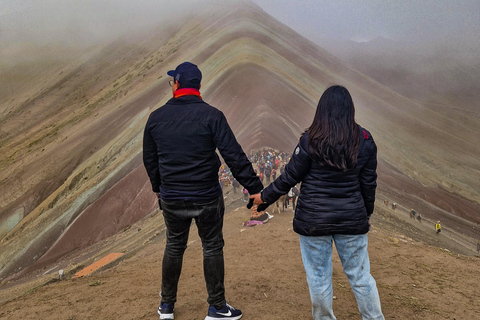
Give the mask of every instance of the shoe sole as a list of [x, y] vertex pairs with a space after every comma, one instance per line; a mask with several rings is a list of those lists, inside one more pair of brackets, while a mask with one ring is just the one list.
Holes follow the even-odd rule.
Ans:
[[242, 318], [243, 314], [235, 317], [214, 317], [208, 316], [204, 319], [207, 320], [215, 320], [222, 319], [237, 320]]
[[171, 314], [161, 314], [159, 310], [157, 312], [159, 315], [161, 320], [172, 320], [174, 319], [174, 315], [173, 313]]

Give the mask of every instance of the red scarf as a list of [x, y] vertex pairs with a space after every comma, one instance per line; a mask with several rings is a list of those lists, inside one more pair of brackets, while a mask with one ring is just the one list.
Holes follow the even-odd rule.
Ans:
[[200, 95], [200, 91], [196, 89], [192, 88], [183, 88], [176, 90], [174, 94], [174, 98], [178, 98], [182, 96], [190, 95], [194, 95], [199, 97], [199, 98], [203, 100], [201, 96]]

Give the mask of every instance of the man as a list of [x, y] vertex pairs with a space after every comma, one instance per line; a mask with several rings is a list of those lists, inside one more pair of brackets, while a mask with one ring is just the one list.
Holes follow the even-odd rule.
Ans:
[[203, 249], [203, 265], [209, 305], [208, 314], [205, 320], [222, 319], [241, 319], [242, 312], [229, 306], [225, 301], [223, 247], [224, 243], [222, 230], [223, 226], [224, 206], [223, 195], [218, 179], [218, 171], [221, 163], [216, 152], [217, 148], [236, 179], [252, 194], [258, 193], [264, 188], [255, 173], [250, 162], [237, 141], [222, 112], [204, 102], [200, 94], [202, 74], [196, 65], [185, 61], [167, 74], [174, 78], [170, 81], [173, 97], [163, 106], [151, 113], [145, 128], [143, 146], [143, 160], [154, 191], [159, 199], [159, 204], [163, 212], [166, 228], [166, 244], [162, 267], [162, 299], [158, 311], [161, 319], [174, 319], [174, 306], [177, 296], [177, 286], [181, 272], [183, 257], [187, 244], [191, 220], [195, 219]]
[[234, 178], [233, 179], [232, 183], [234, 194], [238, 193], [237, 192], [237, 190], [240, 186], [239, 182]]

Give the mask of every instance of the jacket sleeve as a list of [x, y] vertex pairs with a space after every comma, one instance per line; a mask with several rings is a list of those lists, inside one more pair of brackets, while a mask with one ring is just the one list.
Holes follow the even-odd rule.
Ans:
[[255, 173], [251, 164], [239, 143], [237, 141], [223, 113], [219, 110], [219, 116], [216, 120], [214, 125], [213, 132], [214, 142], [224, 160], [232, 172], [233, 175], [241, 185], [245, 187], [250, 194], [257, 194], [263, 189], [263, 185]]
[[370, 155], [366, 163], [361, 170], [359, 178], [360, 184], [360, 188], [362, 196], [363, 197], [368, 217], [372, 214], [374, 210], [375, 195], [377, 184], [376, 182], [377, 176], [376, 170], [377, 166], [377, 148], [370, 134], [369, 139], [372, 143], [369, 143]]
[[291, 160], [285, 167], [285, 171], [262, 192], [262, 200], [268, 204], [272, 204], [281, 196], [287, 193], [293, 187], [302, 180], [311, 167], [311, 158], [308, 154], [308, 136], [304, 134], [294, 151]]
[[152, 136], [150, 130], [150, 117], [146, 125], [144, 132], [143, 143], [143, 161], [152, 186], [152, 190], [157, 193], [160, 192], [161, 178], [159, 168], [159, 162], [157, 148], [155, 141]]

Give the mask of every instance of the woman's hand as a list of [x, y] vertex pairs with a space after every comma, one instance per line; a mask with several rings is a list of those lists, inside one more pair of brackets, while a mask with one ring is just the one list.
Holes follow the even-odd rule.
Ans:
[[269, 204], [268, 204], [264, 202], [263, 201], [261, 197], [261, 193], [259, 193], [250, 196], [247, 206], [248, 209], [251, 209], [254, 204], [257, 205], [257, 212], [265, 211]]
[[251, 209], [253, 205], [257, 205], [257, 206], [264, 203], [261, 198], [261, 193], [257, 193], [257, 194], [250, 195], [248, 205], [247, 203], [247, 208], [250, 209]]
[[258, 194], [250, 195], [250, 199], [253, 199], [253, 202], [255, 205], [259, 205], [263, 203], [262, 199], [261, 198], [261, 193], [256, 193]]

